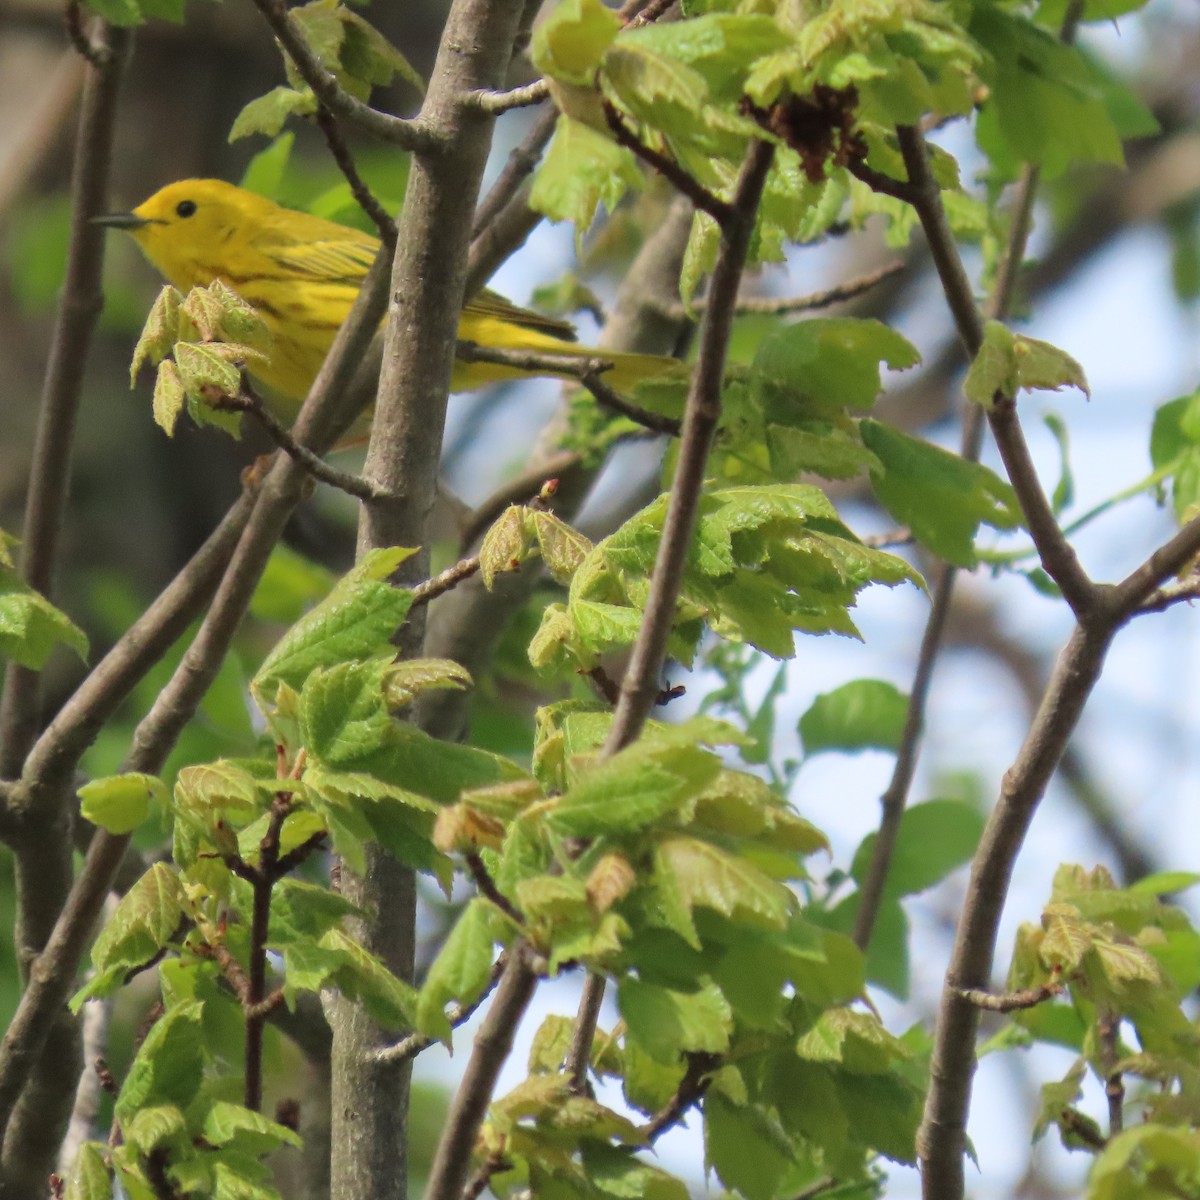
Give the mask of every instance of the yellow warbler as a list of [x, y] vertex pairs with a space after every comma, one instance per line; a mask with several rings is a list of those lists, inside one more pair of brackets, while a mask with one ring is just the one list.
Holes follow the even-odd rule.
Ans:
[[[259, 312], [273, 336], [269, 360], [249, 365], [253, 375], [294, 407], [304, 398], [380, 247], [377, 239], [358, 230], [283, 207], [266, 198], [217, 179], [190, 179], [167, 185], [129, 213], [102, 215], [97, 222], [129, 231], [151, 263], [181, 292], [221, 279]], [[570, 324], [516, 306], [487, 290], [467, 303], [460, 318], [457, 337], [483, 346], [530, 353], [599, 357], [614, 364], [604, 381], [619, 392], [646, 377], [680, 369], [676, 360], [651, 355], [610, 353], [573, 345], [574, 332]], [[457, 362], [451, 386], [460, 391], [494, 380], [554, 372], [529, 371], [505, 365]]]

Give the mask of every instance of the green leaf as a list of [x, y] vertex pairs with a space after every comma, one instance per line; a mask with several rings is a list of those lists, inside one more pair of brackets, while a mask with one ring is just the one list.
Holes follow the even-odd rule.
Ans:
[[373, 550], [335, 586], [326, 599], [292, 627], [269, 654], [253, 680], [252, 689], [260, 694], [281, 682], [298, 689], [313, 670], [386, 652], [392, 637], [405, 618], [413, 598], [410, 591], [392, 586], [387, 580], [414, 551], [400, 547]]
[[169, 359], [160, 363], [156, 371], [155, 384], [152, 401], [152, 412], [155, 423], [160, 426], [169, 437], [173, 436], [179, 418], [186, 406], [186, 396], [185, 389], [176, 364]]
[[382, 747], [394, 721], [384, 703], [383, 680], [389, 666], [388, 660], [378, 659], [364, 663], [352, 661], [314, 670], [305, 681], [301, 694], [299, 718], [302, 741], [315, 763], [333, 767], [354, 762]]
[[910, 702], [907, 695], [886, 681], [863, 679], [853, 681], [817, 697], [800, 719], [799, 731], [807, 757], [829, 750], [853, 752], [868, 749], [895, 751], [899, 748]]
[[80, 788], [81, 814], [88, 820], [114, 834], [120, 835], [132, 832], [147, 819], [153, 806], [163, 806], [167, 799], [166, 787], [157, 777], [137, 772], [132, 772], [91, 781]]
[[672, 990], [626, 977], [619, 985], [618, 1004], [631, 1036], [655, 1061], [673, 1064], [684, 1051], [697, 1051], [719, 1054], [728, 1048], [733, 1019], [729, 1005], [711, 980], [701, 980], [699, 990], [689, 993]]
[[860, 426], [865, 444], [874, 452], [882, 465], [871, 473], [871, 483], [876, 496], [895, 520], [909, 528], [917, 539], [945, 561], [968, 568], [975, 563], [974, 541], [981, 522], [1006, 531], [1020, 525], [1020, 508], [1011, 486], [985, 467], [875, 421], [863, 420]]
[[201, 1018], [203, 1006], [200, 1002], [187, 1002], [176, 1006], [159, 1018], [145, 1038], [125, 1079], [115, 1105], [115, 1112], [123, 1127], [143, 1108], [156, 1104], [175, 1104], [181, 1107], [191, 1103], [201, 1085], [205, 1057]]
[[205, 1114], [202, 1130], [205, 1141], [214, 1146], [226, 1146], [232, 1143], [243, 1152], [258, 1155], [269, 1153], [284, 1145], [300, 1148], [302, 1140], [295, 1131], [241, 1105], [217, 1100]]
[[74, 650], [81, 658], [86, 659], [88, 648], [87, 636], [63, 613], [38, 592], [28, 587], [15, 571], [0, 566], [0, 658], [7, 658], [31, 670], [41, 670], [55, 647], [61, 643]]
[[[774, 928], [784, 928], [794, 904], [791, 891], [755, 866], [743, 856], [731, 854], [708, 842], [684, 835], [673, 835], [660, 841], [655, 850], [655, 885], [668, 911], [685, 910], [690, 917], [697, 905], [710, 908], [727, 916]], [[676, 930], [687, 937], [687, 926]], [[803, 873], [797, 864], [796, 876]]]
[[347, 998], [361, 1001], [368, 1012], [379, 1024], [392, 1029], [413, 1028], [417, 1004], [417, 994], [414, 988], [397, 977], [377, 958], [342, 930], [335, 928], [323, 935], [319, 943], [319, 949], [336, 952], [344, 962], [331, 979]]
[[570, 83], [590, 84], [604, 54], [622, 26], [616, 14], [599, 0], [563, 0], [535, 30], [531, 50], [534, 64], [541, 73]]
[[964, 393], [968, 400], [986, 409], [991, 408], [997, 395], [1010, 398], [1016, 395], [1017, 387], [1017, 369], [1015, 357], [1015, 335], [1004, 323], [996, 321], [987, 321], [983, 343], [970, 364], [964, 384]]
[[231, 143], [252, 134], [261, 134], [273, 138], [279, 135], [288, 118], [295, 115], [309, 116], [317, 112], [318, 102], [312, 92], [306, 88], [299, 90], [284, 86], [277, 86], [267, 93], [246, 104], [234, 119], [227, 139]]
[[[100, 972], [116, 968], [122, 971], [144, 965], [164, 947], [178, 928], [184, 912], [183, 888], [174, 868], [166, 863], [155, 863], [128, 891], [98, 937], [92, 949], [92, 962]], [[89, 990], [86, 986], [71, 1002], [76, 1009]], [[119, 978], [102, 992], [93, 994], [106, 994], [116, 988]]]
[[879, 1075], [889, 1073], [897, 1062], [906, 1062], [910, 1056], [900, 1041], [887, 1031], [875, 1015], [855, 1009], [836, 1007], [823, 1012], [812, 1027], [800, 1036], [796, 1045], [797, 1055], [809, 1061], [837, 1064], [847, 1071], [857, 1074]]
[[222, 355], [215, 345], [203, 345], [187, 342], [178, 342], [173, 352], [181, 383], [188, 398], [212, 406], [214, 401], [224, 397], [237, 397], [241, 387], [241, 373], [238, 367]]
[[87, 0], [87, 8], [108, 22], [119, 27], [130, 27], [143, 24], [145, 20], [139, 0]]
[[173, 1104], [141, 1107], [124, 1126], [122, 1131], [127, 1142], [145, 1155], [164, 1143], [174, 1140], [186, 1132], [186, 1122], [182, 1110]]
[[240, 182], [240, 187], [279, 202], [283, 193], [283, 183], [295, 140], [294, 132], [286, 132], [277, 137], [267, 146], [254, 155], [243, 172]]
[[789, 409], [834, 411], [871, 408], [881, 389], [880, 363], [900, 371], [920, 363], [920, 354], [903, 336], [875, 319], [817, 318], [789, 325], [767, 338], [758, 349], [751, 368], [751, 383], [754, 394], [765, 404], [774, 419], [781, 419]]
[[1058, 176], [1072, 163], [1093, 162], [1125, 165], [1121, 138], [1109, 110], [1108, 89], [1105, 78], [1076, 47], [1068, 45], [1013, 10], [992, 4], [972, 6], [969, 32], [991, 56], [985, 76], [989, 94], [980, 111], [976, 133], [980, 147], [1010, 178], [1022, 162], [1039, 165], [1047, 177]]
[[632, 152], [580, 121], [561, 114], [552, 141], [534, 178], [529, 205], [554, 221], [565, 220], [575, 222], [578, 240], [588, 230], [601, 203], [612, 213], [628, 188], [640, 187], [642, 178]]
[[147, 361], [156, 366], [167, 358], [180, 338], [181, 324], [179, 311], [184, 297], [178, 290], [166, 284], [161, 290], [153, 303], [135, 347], [130, 368], [130, 385], [134, 385], [141, 368]]
[[1200, 504], [1200, 388], [1192, 394], [1175, 399], [1159, 407], [1155, 414], [1150, 440], [1150, 455], [1154, 468], [1160, 471], [1174, 465], [1175, 471], [1172, 487], [1172, 500], [1177, 518], [1182, 521], [1187, 519], [1195, 505]]
[[385, 699], [390, 708], [399, 709], [405, 707], [422, 692], [431, 689], [465, 690], [473, 685], [472, 677], [465, 667], [451, 659], [401, 659], [392, 664], [384, 680], [383, 686]]
[[111, 1200], [113, 1188], [109, 1171], [105, 1159], [105, 1147], [100, 1143], [88, 1141], [81, 1146], [67, 1181], [63, 1200]]
[[712, 1166], [726, 1187], [750, 1200], [773, 1200], [794, 1155], [783, 1133], [764, 1110], [756, 1106], [733, 1102], [718, 1089], [712, 1088], [704, 1098], [704, 1137], [706, 1162]]
[[[933, 800], [908, 807], [903, 814], [887, 878], [887, 895], [898, 896], [917, 894], [938, 883], [951, 872], [971, 859], [982, 834], [984, 818], [974, 806], [957, 800]], [[863, 884], [873, 856], [878, 834], [870, 833], [860, 844], [854, 857], [851, 873], [856, 882]]]
[[417, 1002], [416, 1027], [423, 1032], [449, 1044], [451, 1029], [445, 1013], [445, 1005], [452, 1000], [464, 1005], [472, 1005], [482, 994], [490, 979], [494, 962], [494, 938], [490, 905], [477, 897], [470, 902], [454, 925], [429, 970]]
[[547, 804], [544, 818], [550, 827], [569, 836], [591, 837], [613, 832], [630, 833], [651, 823], [701, 792], [716, 776], [721, 767], [718, 757], [697, 747], [680, 746], [646, 747], [639, 742], [589, 769], [573, 782], [565, 794]]
[[286, 876], [276, 884], [272, 892], [268, 942], [274, 948], [287, 942], [306, 939], [318, 939], [330, 929], [338, 926], [346, 916], [359, 915], [360, 911], [354, 903], [328, 888]]

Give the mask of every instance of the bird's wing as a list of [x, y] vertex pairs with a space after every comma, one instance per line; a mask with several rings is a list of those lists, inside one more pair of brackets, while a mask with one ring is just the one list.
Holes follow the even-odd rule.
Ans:
[[502, 320], [526, 328], [540, 331], [565, 341], [572, 342], [576, 340], [575, 328], [567, 321], [536, 312], [516, 305], [489, 289], [483, 289], [467, 303], [467, 310], [478, 315]]
[[280, 241], [273, 244], [260, 244], [259, 248], [272, 261], [287, 271], [323, 281], [356, 284], [360, 283], [374, 260], [380, 244], [365, 234], [358, 235], [352, 230], [347, 229], [344, 236], [303, 241]]

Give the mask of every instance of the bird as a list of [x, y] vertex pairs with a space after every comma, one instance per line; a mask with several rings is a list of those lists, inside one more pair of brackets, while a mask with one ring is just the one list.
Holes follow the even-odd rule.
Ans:
[[[152, 266], [180, 293], [220, 280], [254, 308], [270, 331], [271, 345], [265, 360], [247, 363], [247, 369], [292, 415], [304, 399], [380, 248], [380, 241], [368, 233], [277, 204], [269, 198], [219, 179], [193, 178], [167, 184], [129, 212], [105, 214], [93, 219], [99, 224], [128, 231]], [[571, 323], [518, 306], [486, 289], [465, 303], [458, 326], [458, 340], [488, 347], [540, 355], [569, 355], [573, 360], [598, 359], [614, 364], [602, 377], [608, 386], [621, 393], [643, 379], [683, 370], [678, 360], [656, 355], [603, 351], [577, 345]], [[478, 361], [455, 361], [451, 390], [468, 390], [493, 381], [559, 372]]]

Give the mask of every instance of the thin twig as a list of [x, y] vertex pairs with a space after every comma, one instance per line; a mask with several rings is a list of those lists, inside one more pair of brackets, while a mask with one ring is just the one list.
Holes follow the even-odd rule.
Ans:
[[549, 458], [540, 461], [496, 490], [465, 517], [460, 530], [460, 546], [470, 547], [502, 512], [512, 504], [521, 502], [530, 495], [539, 493], [546, 484], [566, 471], [576, 468], [582, 460], [578, 451], [560, 451]]
[[394, 250], [396, 237], [396, 225], [394, 220], [371, 190], [361, 175], [338, 126], [337, 119], [323, 103], [318, 103], [315, 118], [332, 156], [347, 182], [356, 201], [375, 226], [381, 240], [390, 250]]
[[470, 1177], [465, 1185], [461, 1194], [463, 1200], [476, 1200], [487, 1187], [494, 1175], [503, 1171], [510, 1170], [513, 1164], [501, 1153], [491, 1153]]
[[517, 370], [572, 379], [587, 389], [600, 404], [617, 412], [654, 433], [679, 436], [682, 425], [681, 420], [657, 413], [627, 401], [604, 382], [602, 374], [614, 368], [614, 363], [600, 355], [583, 356], [579, 353], [548, 354], [480, 345], [472, 342], [458, 341], [457, 356], [463, 362], [484, 362], [512, 367]]
[[[1017, 417], [1014, 398], [997, 394], [987, 417], [1044, 569], [1055, 580], [1076, 616], [1087, 613], [1096, 603], [1096, 588], [1083, 570], [1074, 551], [1062, 533], [1036, 471]], [[911, 200], [920, 220], [961, 340], [972, 360], [983, 344], [984, 324], [943, 207], [940, 187], [931, 170], [926, 142], [918, 129], [902, 125], [897, 132], [911, 187]]]
[[663, 1133], [676, 1124], [688, 1110], [702, 1099], [711, 1081], [712, 1074], [720, 1063], [720, 1057], [714, 1054], [693, 1052], [687, 1055], [687, 1067], [683, 1078], [666, 1105], [638, 1130], [640, 1134], [648, 1143], [653, 1143]]
[[493, 91], [483, 90], [468, 94], [468, 99], [482, 111], [494, 115], [501, 114], [518, 108], [534, 106], [541, 103], [549, 97], [549, 85], [545, 79], [538, 79], [525, 86], [503, 91]]
[[240, 411], [250, 415], [260, 424], [276, 444], [314, 478], [361, 500], [378, 499], [383, 495], [380, 489], [363, 477], [334, 468], [312, 450], [296, 441], [289, 430], [275, 417], [261, 397], [244, 376], [241, 396], [222, 396], [215, 400], [213, 407], [221, 410]]
[[440, 148], [440, 141], [429, 126], [419, 119], [407, 120], [376, 110], [345, 91], [304, 39], [282, 0], [253, 0], [305, 82], [315, 95], [334, 115], [351, 123], [380, 139], [417, 153], [436, 153]]
[[199, 550], [89, 674], [39, 738], [26, 761], [22, 783], [13, 785], [9, 803], [18, 814], [47, 804], [49, 794], [70, 784], [80, 758], [104, 723], [207, 605], [254, 509], [257, 487], [242, 494]]
[[539, 114], [520, 144], [511, 151], [504, 167], [486, 195], [477, 207], [472, 226], [472, 239], [478, 239], [506, 207], [535, 168], [556, 127], [558, 116], [557, 110], [552, 108]]
[[[885, 281], [905, 271], [909, 264], [904, 261], [895, 261], [876, 270], [823, 290], [797, 297], [748, 297], [739, 299], [736, 308], [737, 315], [788, 315], [800, 312], [820, 310], [861, 296]], [[665, 315], [677, 319], [682, 319], [689, 315], [682, 303], [665, 306]], [[702, 312], [708, 304], [706, 297], [693, 302], [692, 311]]]
[[593, 1043], [606, 988], [605, 976], [594, 972], [588, 974], [584, 983], [570, 1044], [564, 1065], [564, 1069], [569, 1077], [571, 1090], [580, 1095], [587, 1093], [587, 1074]]
[[700, 209], [711, 215], [722, 227], [733, 218], [733, 205], [710, 192], [671, 157], [646, 145], [628, 126], [615, 106], [605, 99], [604, 110], [607, 122], [617, 142], [630, 150], [665, 178]]
[[[414, 1033], [389, 1046], [383, 1047], [375, 1053], [375, 1061], [384, 1064], [399, 1064], [410, 1060], [435, 1043], [437, 1039]], [[504, 970], [507, 960], [507, 952], [500, 955], [493, 967], [487, 985], [477, 998], [470, 1004], [455, 1004], [446, 1015], [451, 1028], [458, 1028], [470, 1019], [495, 988]]]
[[468, 849], [462, 856], [481, 896], [488, 900], [518, 926], [524, 926], [525, 918], [512, 902], [500, 891], [478, 852]]
[[1063, 989], [1060, 983], [1052, 982], [1040, 986], [1007, 993], [997, 993], [984, 989], [965, 988], [959, 989], [959, 995], [969, 1003], [982, 1010], [1005, 1013], [1032, 1008], [1060, 994]]
[[412, 609], [426, 604], [449, 591], [460, 583], [476, 574], [480, 568], [480, 560], [478, 556], [472, 556], [461, 560], [413, 589]]
[[709, 452], [721, 415], [720, 390], [738, 290], [758, 206], [775, 150], [771, 144], [757, 140], [751, 147], [739, 175], [729, 216], [723, 227], [721, 244], [710, 290], [710, 303], [701, 329], [699, 353], [689, 390], [674, 480], [641, 625], [621, 686], [621, 694], [604, 748], [606, 756], [630, 744], [638, 736], [660, 689], [658, 683], [697, 517]]
[[444, 1133], [440, 1140], [429, 1172], [425, 1194], [428, 1200], [454, 1200], [465, 1185], [477, 1133], [484, 1118], [501, 1070], [512, 1051], [515, 1032], [532, 998], [538, 978], [530, 962], [530, 949], [522, 941], [511, 951], [493, 1001], [476, 1036], [472, 1053], [444, 1124]]
[[1120, 1015], [1113, 1010], [1102, 1007], [1097, 1016], [1097, 1038], [1099, 1045], [1100, 1072], [1104, 1083], [1109, 1119], [1109, 1137], [1114, 1137], [1124, 1129], [1124, 1112], [1125, 1090], [1122, 1073], [1116, 1068], [1119, 1057], [1119, 1037]]
[[101, 69], [107, 66], [111, 59], [111, 52], [108, 46], [102, 43], [92, 41], [84, 28], [82, 6], [79, 0], [67, 0], [64, 13], [64, 21], [68, 39], [75, 51], [94, 68]]
[[897, 179], [868, 166], [863, 160], [852, 160], [847, 165], [847, 169], [851, 174], [876, 192], [915, 205], [913, 182]]

